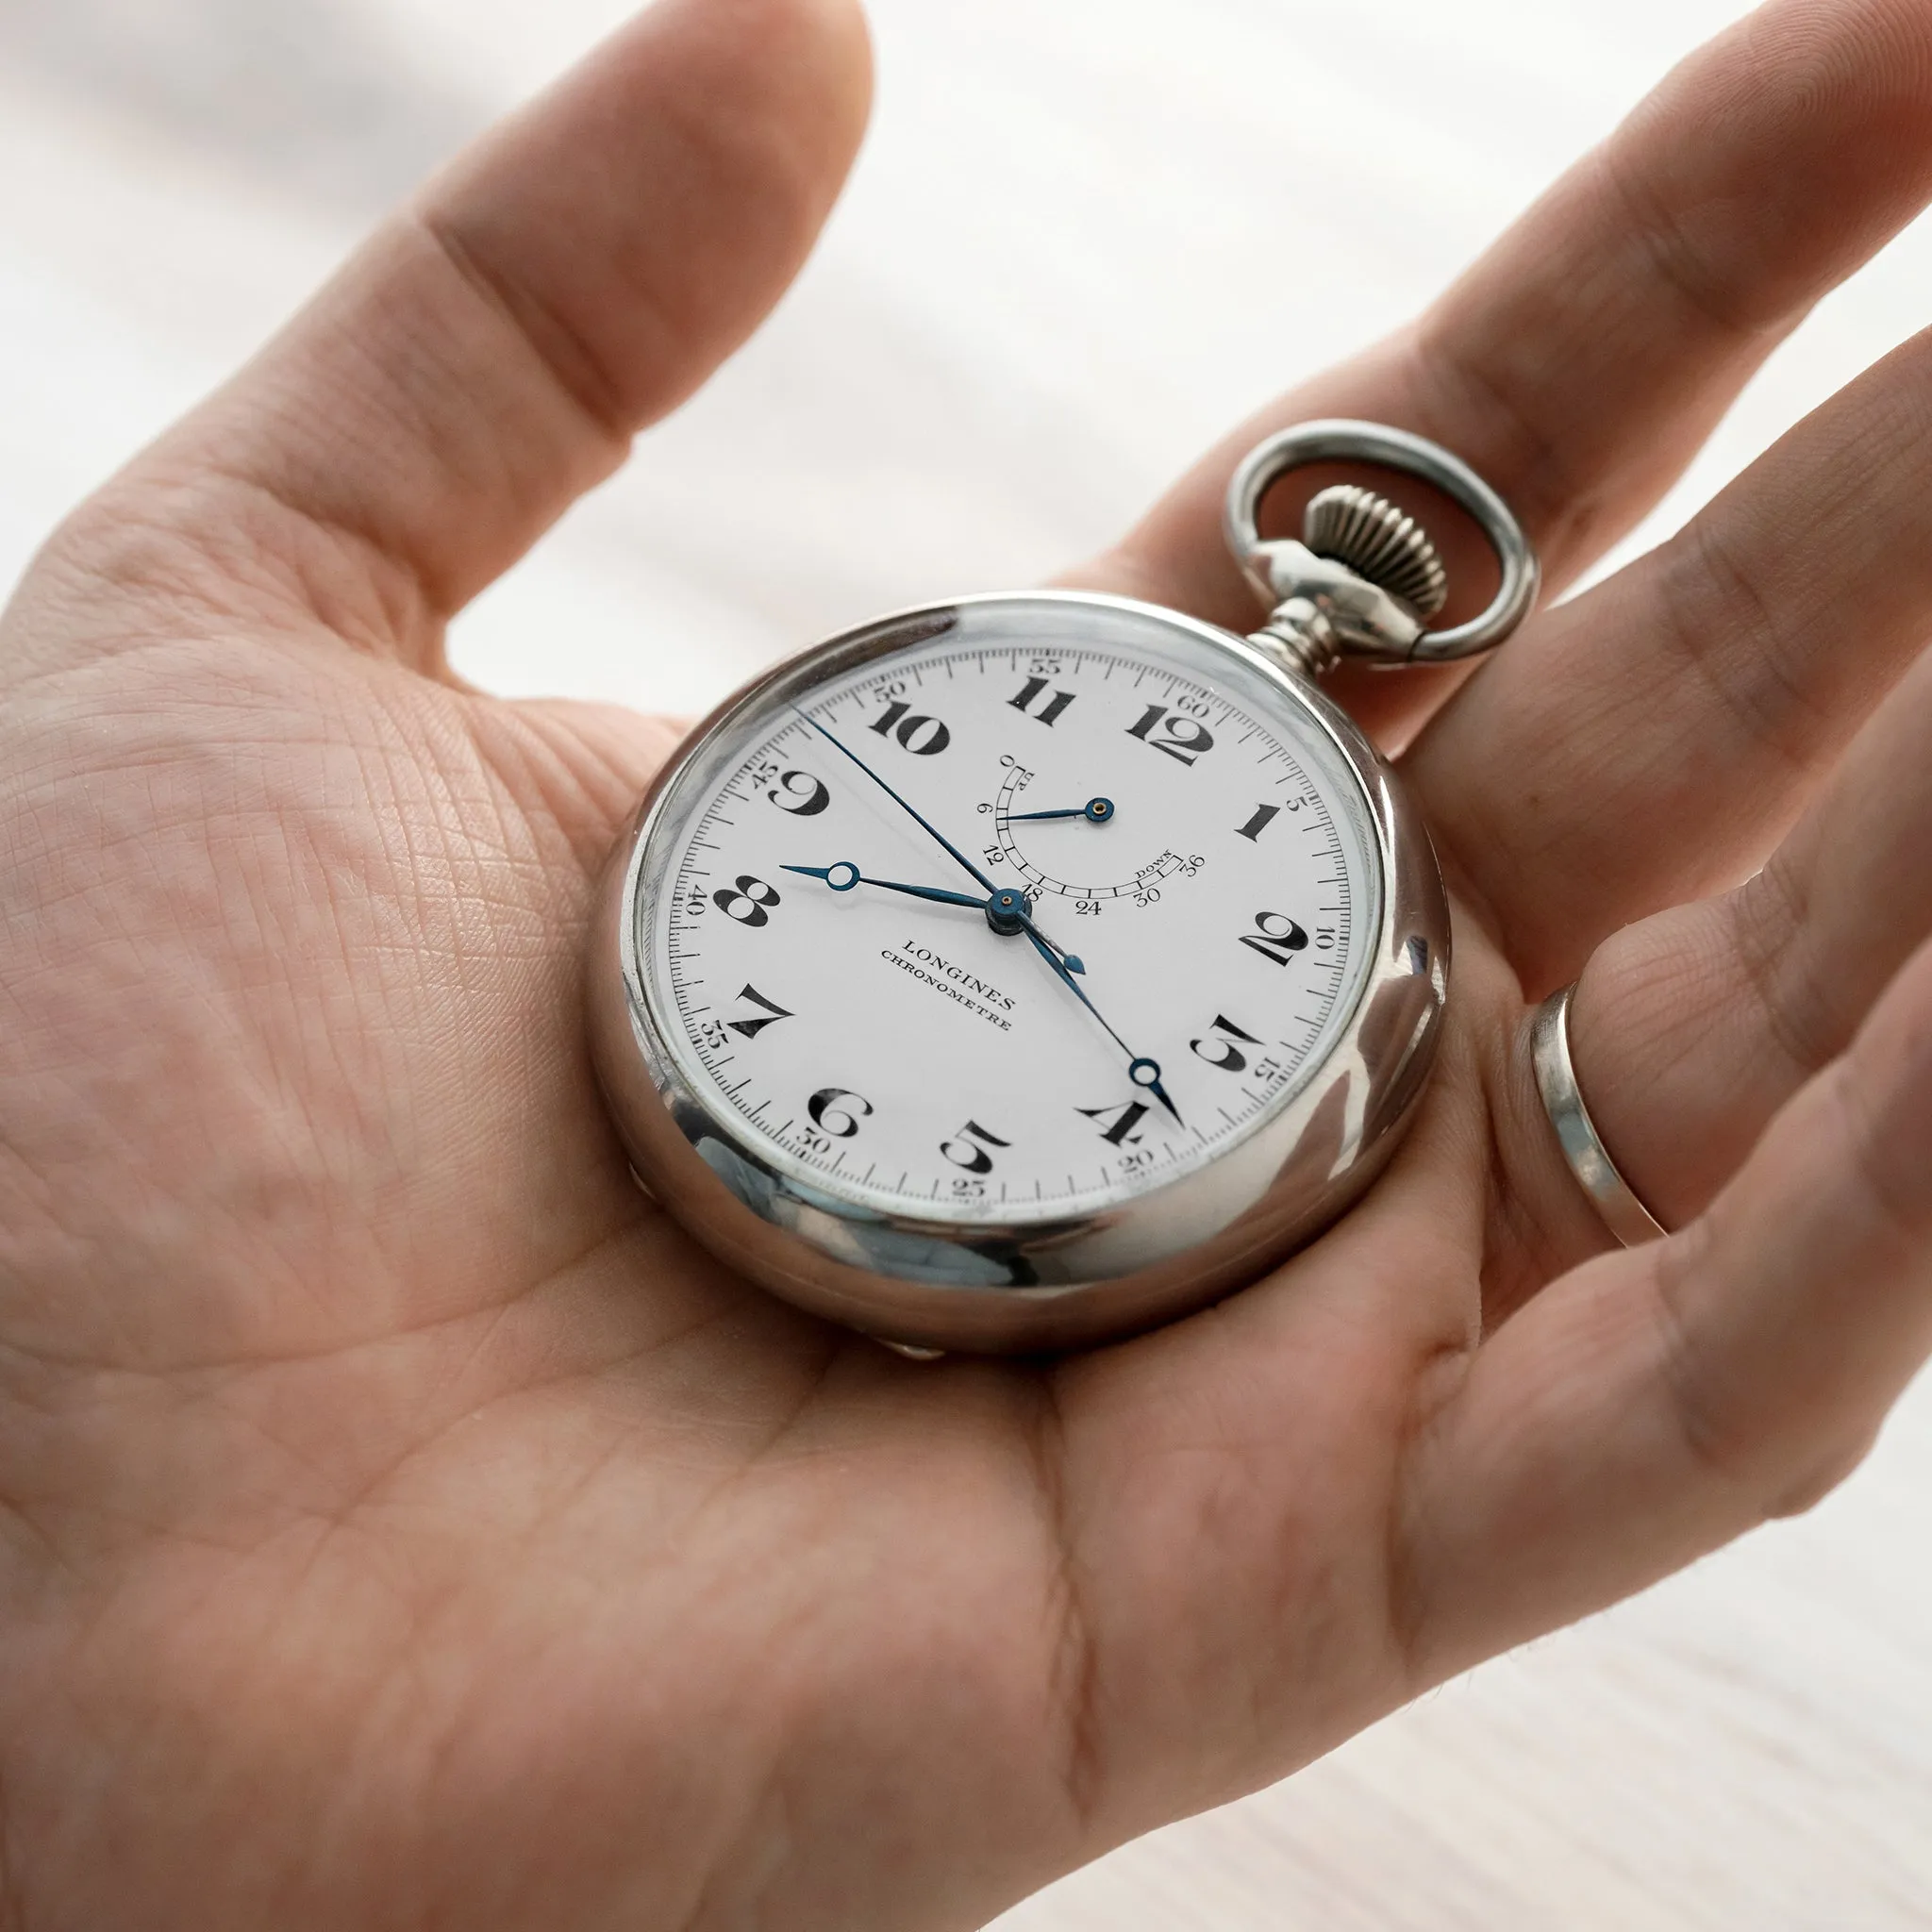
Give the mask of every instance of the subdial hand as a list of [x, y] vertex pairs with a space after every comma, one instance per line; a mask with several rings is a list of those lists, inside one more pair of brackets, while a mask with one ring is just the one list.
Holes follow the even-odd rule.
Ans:
[[1117, 812], [1112, 800], [1097, 795], [1079, 808], [1024, 812], [1010, 812], [1004, 815], [1005, 822], [1082, 819], [1092, 824], [1104, 824], [1112, 821]]

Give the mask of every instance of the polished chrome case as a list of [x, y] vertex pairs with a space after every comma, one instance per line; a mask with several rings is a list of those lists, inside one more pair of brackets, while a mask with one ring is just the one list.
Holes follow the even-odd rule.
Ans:
[[[1424, 826], [1392, 772], [1351, 721], [1307, 682], [1236, 635], [1161, 608], [1080, 593], [1035, 592], [969, 598], [899, 613], [818, 645], [762, 675], [702, 723], [655, 783], [608, 864], [589, 958], [588, 995], [593, 1058], [612, 1115], [641, 1180], [705, 1245], [765, 1287], [810, 1310], [900, 1344], [934, 1349], [1021, 1354], [1062, 1350], [1146, 1328], [1210, 1303], [1254, 1279], [1347, 1209], [1387, 1163], [1425, 1084], [1448, 991], [1449, 917], [1440, 872]], [[1380, 863], [1380, 911], [1374, 954], [1341, 1037], [1245, 1138], [1202, 1168], [1091, 1214], [1024, 1226], [889, 1216], [786, 1173], [692, 1087], [668, 1041], [640, 951], [646, 859], [675, 777], [743, 717], [884, 656], [946, 636], [974, 608], [1051, 606], [1056, 620], [1082, 606], [1158, 620], [1234, 658], [1328, 735], [1358, 777]]]

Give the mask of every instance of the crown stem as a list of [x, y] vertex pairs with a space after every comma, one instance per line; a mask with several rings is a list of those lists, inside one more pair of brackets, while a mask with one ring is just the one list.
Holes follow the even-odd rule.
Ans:
[[1340, 640], [1329, 619], [1311, 599], [1296, 596], [1279, 605], [1262, 629], [1249, 636], [1249, 641], [1292, 674], [1317, 681], [1335, 666], [1341, 655]]

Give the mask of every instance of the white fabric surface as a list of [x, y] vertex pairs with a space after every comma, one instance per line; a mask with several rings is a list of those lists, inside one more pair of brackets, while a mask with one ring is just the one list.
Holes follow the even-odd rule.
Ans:
[[[1391, 0], [1351, 9], [1271, 0], [876, 0], [882, 90], [873, 140], [818, 258], [763, 335], [458, 627], [455, 660], [481, 683], [696, 710], [780, 650], [896, 602], [1029, 581], [1099, 545], [1230, 419], [1409, 312], [1676, 58], [1739, 9], [1716, 0]], [[1011, 1913], [1003, 1932], [1691, 1928], [1901, 1928], [1932, 1923], [1932, 1561], [1926, 1551], [1932, 1400], [1919, 1389], [1864, 1469], [1809, 1519], [1766, 1529], [1640, 1600], [1456, 1683], [1278, 1789], [1127, 1848]], [[17, 572], [61, 509], [233, 364], [324, 275], [375, 210], [463, 133], [562, 65], [625, 9], [603, 0], [0, 0], [0, 582]], [[1801, 413], [1920, 324], [1932, 241], [1923, 225], [1821, 310], [1763, 375], [1650, 530], [1670, 526]]]

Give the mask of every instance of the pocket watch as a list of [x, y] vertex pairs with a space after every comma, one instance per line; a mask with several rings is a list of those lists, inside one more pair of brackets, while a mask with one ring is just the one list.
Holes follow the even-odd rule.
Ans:
[[[1447, 661], [1499, 642], [1534, 604], [1538, 564], [1510, 509], [1464, 462], [1422, 438], [1370, 423], [1304, 423], [1261, 443], [1230, 483], [1228, 541], [1271, 614], [1249, 638], [1151, 603], [1066, 591], [975, 595], [900, 612], [834, 637], [757, 677], [697, 726], [654, 783], [610, 860], [592, 933], [587, 987], [593, 1062], [639, 1182], [711, 1251], [779, 1296], [912, 1353], [1061, 1351], [1157, 1325], [1243, 1287], [1338, 1218], [1386, 1165], [1427, 1080], [1448, 990], [1447, 899], [1426, 829], [1396, 774], [1314, 680], [1345, 655], [1386, 665]], [[1256, 520], [1263, 493], [1290, 469], [1346, 458], [1420, 475], [1471, 513], [1498, 555], [1500, 584], [1488, 610], [1457, 629], [1426, 629], [1447, 596], [1443, 566], [1426, 531], [1377, 493], [1345, 485], [1314, 495], [1299, 541], [1262, 540]]]

